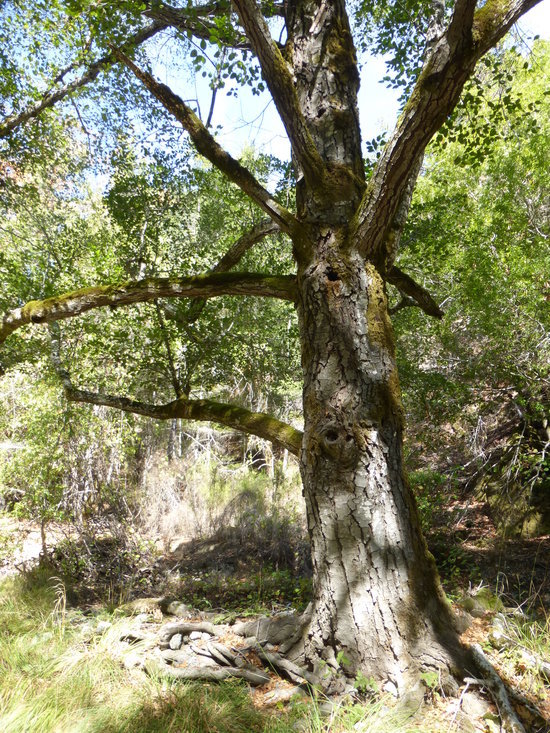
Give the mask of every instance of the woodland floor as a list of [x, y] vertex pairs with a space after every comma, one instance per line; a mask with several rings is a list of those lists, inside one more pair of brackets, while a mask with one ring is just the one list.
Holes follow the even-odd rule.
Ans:
[[[293, 607], [302, 610], [308, 602], [310, 587], [305, 549], [298, 542], [293, 548], [294, 556], [285, 556], [284, 543], [276, 538], [254, 537], [254, 532], [226, 529], [205, 540], [172, 542], [170, 550], [160, 553], [136, 537], [131, 541], [105, 532], [83, 537], [54, 524], [46, 532], [54, 574], [75, 579], [73, 588], [67, 583], [67, 602], [88, 615], [107, 605], [112, 609], [134, 599], [163, 596], [181, 600], [197, 609], [197, 614], [217, 614], [227, 623], [239, 618], [273, 614]], [[446, 592], [456, 606], [485, 588], [496, 601], [471, 611], [475, 617], [464, 635], [465, 642], [480, 643], [503, 678], [518, 690], [542, 712], [547, 724], [530, 722], [523, 712], [525, 731], [550, 731], [550, 680], [540, 676], [530, 662], [550, 653], [550, 536], [529, 540], [500, 538], [492, 523], [485, 505], [479, 502], [456, 500], [434, 517], [427, 540], [438, 564]], [[497, 709], [489, 696], [479, 695], [465, 716], [457, 713], [461, 699], [444, 697], [435, 687], [427, 690], [419, 727], [409, 729], [432, 733], [443, 731], [499, 731]], [[0, 515], [0, 578], [27, 570], [36, 562], [42, 547], [40, 527], [32, 523]], [[283, 695], [286, 684], [273, 676], [270, 682], [251, 691], [251, 704], [260, 710], [270, 706], [275, 687]], [[490, 643], [497, 612], [503, 620], [507, 644], [499, 649]], [[159, 627], [170, 619], [156, 613], [149, 621]], [[345, 730], [327, 723], [319, 731]], [[266, 555], [259, 543], [270, 546], [270, 555]]]

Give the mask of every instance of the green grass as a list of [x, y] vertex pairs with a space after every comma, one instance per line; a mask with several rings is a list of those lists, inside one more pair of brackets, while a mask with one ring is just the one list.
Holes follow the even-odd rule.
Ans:
[[[3, 581], [0, 585], [0, 730], [4, 733], [272, 733], [434, 733], [434, 729], [419, 727], [382, 698], [363, 704], [347, 704], [322, 713], [323, 699], [300, 698], [286, 707], [274, 710], [255, 707], [246, 686], [238, 681], [218, 684], [170, 682], [149, 676], [138, 668], [127, 668], [124, 664], [125, 655], [135, 652], [136, 646], [129, 648], [118, 640], [127, 619], [101, 608], [90, 618], [77, 610], [67, 608], [65, 589], [61, 581], [42, 569]], [[504, 628], [511, 645], [500, 652], [500, 661], [519, 677], [528, 676], [532, 692], [544, 693], [544, 684], [532, 674], [519, 670], [522, 649], [544, 659], [550, 658], [550, 619], [542, 613], [537, 617], [506, 613]], [[102, 635], [92, 631], [99, 618], [109, 621], [111, 625]]]
[[520, 612], [499, 614], [500, 622], [500, 628], [504, 636], [499, 645], [498, 655], [499, 661], [509, 678], [513, 679], [522, 689], [542, 701], [548, 699], [550, 682], [546, 676], [539, 674], [539, 664], [550, 661], [550, 614], [539, 607], [538, 612], [524, 615]]
[[219, 684], [170, 682], [153, 678], [138, 669], [127, 669], [124, 665], [124, 645], [119, 642], [120, 630], [127, 620], [101, 610], [99, 616], [110, 621], [111, 626], [103, 635], [93, 633], [92, 628], [97, 620], [67, 607], [64, 587], [60, 581], [42, 570], [9, 579], [0, 584], [0, 730], [5, 733], [295, 733], [412, 733], [418, 730], [379, 700], [365, 705], [346, 705], [322, 717], [319, 702], [304, 698], [284, 708], [267, 710], [254, 707], [247, 687], [238, 681]]
[[126, 621], [111, 619], [113, 625], [105, 635], [97, 636], [86, 633], [86, 621], [79, 612], [65, 610], [63, 589], [58, 580], [35, 574], [5, 581], [0, 588], [0, 729], [5, 733], [143, 733], [178, 731], [194, 732], [244, 733], [265, 730], [264, 716], [251, 705], [246, 687], [240, 684], [208, 685], [168, 683], [146, 676], [142, 671], [128, 671], [116, 651], [117, 627]]

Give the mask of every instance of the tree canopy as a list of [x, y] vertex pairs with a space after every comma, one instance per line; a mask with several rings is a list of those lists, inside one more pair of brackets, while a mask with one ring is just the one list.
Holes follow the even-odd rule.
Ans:
[[[449, 184], [445, 157], [423, 159], [428, 145], [439, 135], [440, 145], [463, 163], [480, 163], [482, 149], [498, 155], [495, 129], [503, 113], [514, 127], [534, 125], [537, 100], [524, 101], [511, 87], [520, 61], [490, 53], [535, 0], [390, 3], [298, 0], [284, 4], [238, 0], [176, 7], [159, 2], [94, 3], [61, 1], [33, 4], [5, 2], [0, 16], [3, 156], [6, 202], [26, 196], [17, 218], [8, 223], [13, 255], [1, 262], [9, 283], [0, 333], [6, 367], [16, 363], [31, 345], [23, 326], [42, 323], [55, 371], [68, 399], [164, 419], [212, 420], [276, 442], [299, 457], [312, 551], [315, 590], [311, 611], [293, 653], [324, 679], [326, 667], [344, 675], [368, 674], [383, 679], [386, 689], [398, 695], [426, 668], [463, 670], [473, 661], [460, 642], [430, 554], [426, 551], [414, 498], [403, 471], [403, 417], [391, 316], [411, 304], [438, 320], [444, 316], [440, 303], [424, 285], [429, 267], [443, 279], [468, 271], [462, 282], [474, 298], [491, 283], [506, 291], [505, 272], [539, 242], [541, 205], [529, 202], [513, 227], [535, 233], [528, 243], [499, 252], [498, 239], [513, 225], [505, 214], [484, 221], [484, 204], [455, 177]], [[245, 153], [239, 160], [224, 149], [211, 125], [218, 93], [226, 85], [250, 87], [254, 96], [268, 90], [293, 150], [291, 166]], [[293, 361], [298, 336], [303, 378], [303, 431], [256, 407], [220, 402], [232, 366], [248, 384], [270, 361], [276, 368], [275, 386], [296, 380]], [[401, 91], [402, 108], [393, 132], [363, 149], [357, 99], [361, 70], [358, 52], [387, 53], [388, 83]], [[196, 100], [182, 99], [178, 78], [186, 67], [208, 80], [212, 97], [206, 115]], [[75, 193], [107, 179], [104, 202]], [[438, 228], [462, 233], [445, 244], [447, 257], [441, 258]], [[25, 256], [36, 237], [45, 246], [35, 266]], [[421, 184], [414, 205], [413, 194], [423, 164], [435, 172]], [[487, 251], [462, 246], [481, 237], [493, 240]], [[496, 181], [512, 180], [504, 164], [490, 170]], [[244, 303], [235, 314], [221, 299], [229, 295]], [[387, 286], [395, 287], [399, 300], [388, 309]], [[264, 318], [272, 324], [275, 339], [266, 338]], [[159, 60], [168, 47], [169, 62], [163, 71]], [[260, 370], [248, 366], [258, 358]]]

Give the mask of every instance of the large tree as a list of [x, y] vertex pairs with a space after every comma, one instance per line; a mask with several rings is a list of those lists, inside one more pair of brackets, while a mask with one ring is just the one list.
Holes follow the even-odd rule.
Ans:
[[[102, 104], [110, 84], [119, 95], [136, 94], [135, 106], [159, 105], [186, 130], [196, 150], [248, 196], [268, 217], [242, 236], [211, 272], [178, 278], [151, 278], [121, 283], [107, 283], [28, 303], [5, 314], [0, 329], [1, 342], [25, 323], [53, 323], [101, 307], [178, 298], [195, 299], [189, 318], [199, 317], [204, 299], [226, 295], [277, 298], [294, 302], [298, 316], [303, 372], [303, 433], [270, 416], [207, 399], [193, 400], [181, 389], [170, 404], [151, 404], [76, 388], [63, 364], [57, 323], [52, 326], [53, 357], [69, 400], [106, 405], [160, 419], [212, 420], [279, 443], [299, 457], [314, 570], [313, 601], [309, 621], [294, 651], [316, 670], [333, 669], [383, 680], [389, 690], [402, 691], [424, 668], [458, 670], [467, 663], [433, 563], [422, 536], [415, 501], [404, 474], [402, 451], [403, 416], [386, 291], [388, 281], [432, 316], [441, 317], [441, 311], [429, 293], [395, 265], [399, 241], [426, 146], [450, 117], [479, 61], [538, 0], [468, 0], [444, 4], [429, 0], [395, 5], [384, 0], [354, 4], [336, 0], [290, 0], [284, 3], [245, 0], [187, 3], [180, 7], [153, 0], [146, 2], [54, 2], [37, 6], [53, 39], [50, 51], [42, 56], [41, 74], [51, 73], [51, 86], [33, 88], [32, 63], [26, 83], [13, 81], [14, 62], [3, 48], [4, 89], [13, 95], [13, 105], [0, 125], [0, 137], [20, 136], [20, 148], [40, 140], [40, 116], [100, 82], [96, 104]], [[209, 44], [218, 49], [214, 93], [224, 77], [257, 84], [249, 59], [254, 56], [291, 143], [296, 206], [286, 205], [222, 147], [195, 109], [154, 76], [147, 60], [147, 49], [160, 35], [172, 33], [200, 67]], [[376, 48], [394, 51], [394, 84], [403, 86], [405, 102], [396, 125], [374, 165], [367, 166], [362, 146], [357, 97], [361, 75], [349, 14], [354, 13], [362, 49], [369, 37]], [[291, 241], [296, 271], [285, 276], [232, 271], [247, 250], [277, 230]], [[37, 42], [21, 32], [18, 45], [32, 54]], [[17, 14], [18, 3], [6, 3], [2, 12]], [[284, 28], [277, 41], [271, 33]]]

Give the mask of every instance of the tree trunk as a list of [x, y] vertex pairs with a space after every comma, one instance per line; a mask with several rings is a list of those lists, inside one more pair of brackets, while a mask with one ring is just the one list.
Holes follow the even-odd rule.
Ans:
[[319, 672], [333, 667], [353, 677], [358, 673], [386, 682], [388, 689], [401, 693], [422, 667], [460, 669], [463, 660], [450, 608], [444, 597], [433, 560], [428, 552], [421, 531], [415, 501], [403, 472], [402, 453], [403, 414], [394, 355], [394, 341], [383, 280], [377, 269], [362, 256], [348, 231], [365, 189], [357, 106], [358, 75], [356, 57], [344, 2], [319, 3], [315, 0], [290, 0], [286, 7], [290, 54], [299, 104], [307, 129], [329, 172], [324, 184], [316, 187], [296, 160], [297, 209], [310, 241], [300, 247], [297, 294], [304, 377], [304, 433], [301, 456], [301, 468], [312, 553], [314, 584], [311, 621], [303, 639], [304, 658]]
[[387, 689], [403, 691], [422, 667], [460, 669], [464, 663], [450, 608], [444, 597], [433, 560], [422, 537], [415, 500], [402, 470], [402, 408], [394, 355], [394, 342], [383, 281], [376, 269], [350, 248], [346, 253], [337, 231], [320, 231], [316, 256], [299, 274], [299, 311], [304, 377], [304, 408], [305, 426], [301, 460], [302, 475], [312, 553], [314, 584], [311, 622], [304, 638], [305, 658], [319, 671], [319, 660], [354, 677], [359, 673], [389, 682]]

